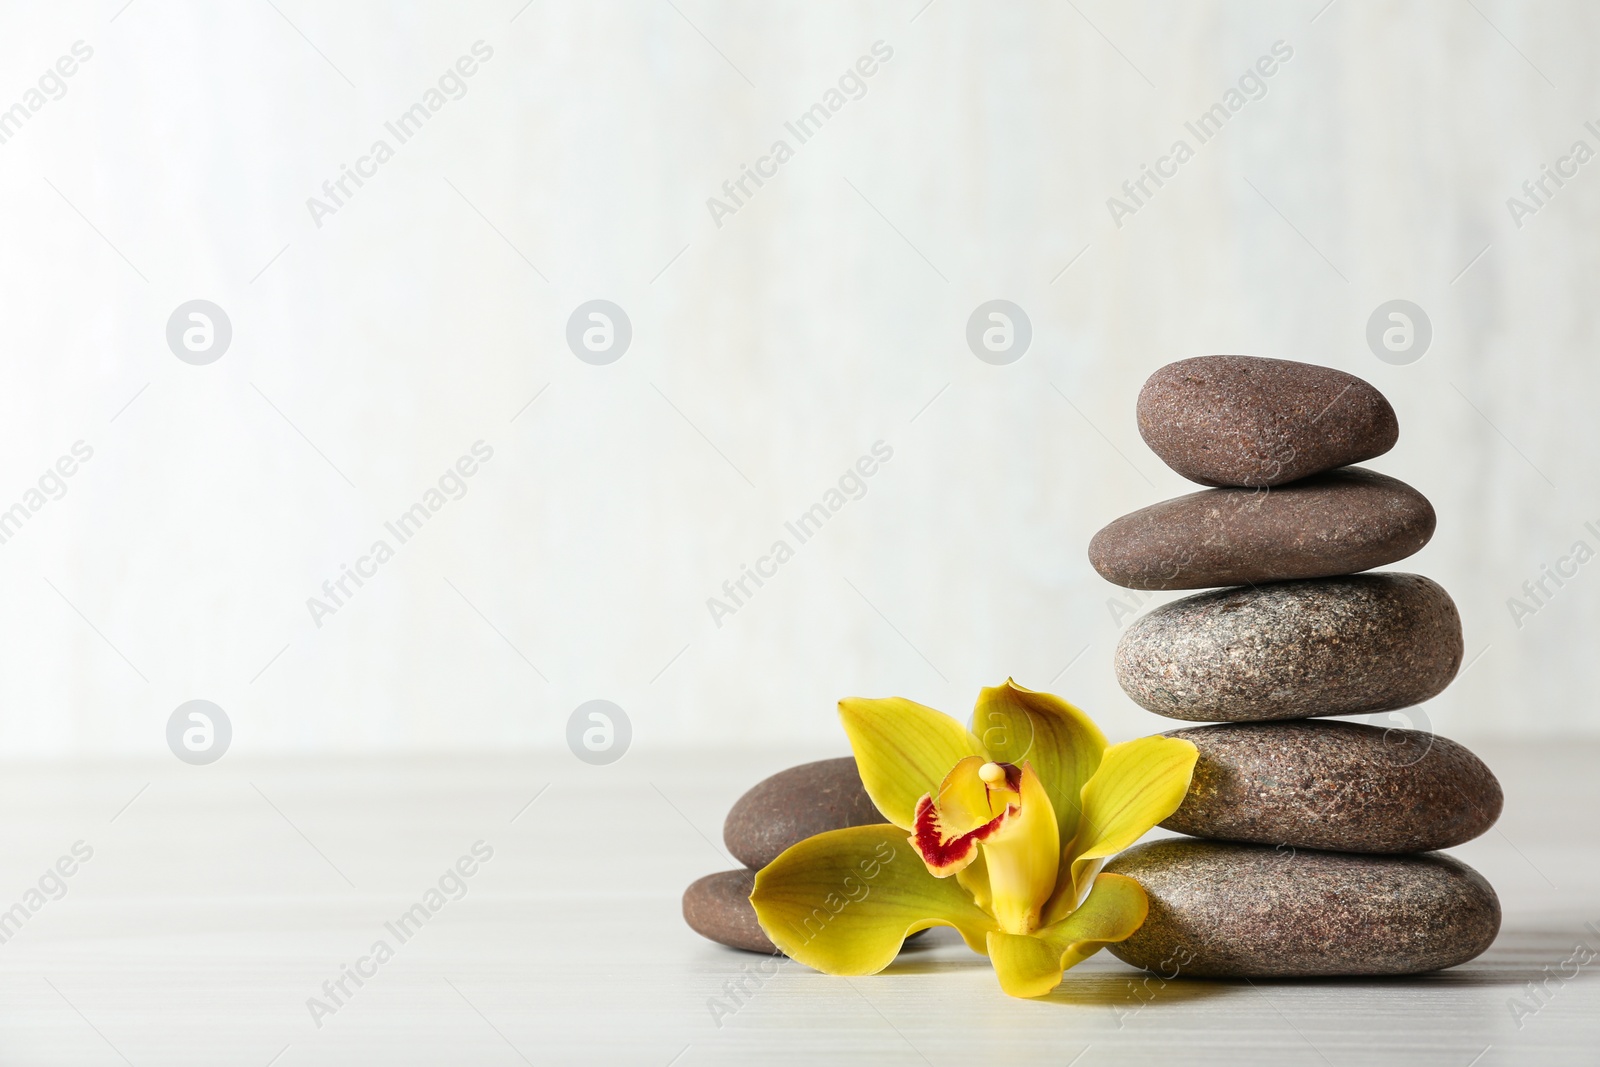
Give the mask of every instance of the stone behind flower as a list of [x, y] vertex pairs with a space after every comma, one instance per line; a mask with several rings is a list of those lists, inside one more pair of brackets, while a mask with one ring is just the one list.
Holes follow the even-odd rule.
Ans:
[[778, 952], [759, 925], [749, 898], [756, 872], [788, 848], [809, 837], [831, 830], [885, 822], [865, 792], [853, 756], [806, 763], [781, 771], [756, 784], [735, 803], [724, 822], [724, 840], [731, 854], [748, 868], [707, 875], [690, 885], [682, 898], [683, 915], [688, 925], [707, 939], [735, 948], [768, 953]]
[[1212, 725], [1169, 732], [1196, 745], [1200, 753], [1189, 791], [1179, 809], [1161, 825], [1167, 829], [1201, 838], [1364, 853], [1426, 852], [1461, 844], [1487, 831], [1500, 815], [1504, 798], [1498, 782], [1487, 766], [1462, 745], [1434, 734], [1338, 721], [1301, 720], [1288, 722]]
[[682, 901], [683, 916], [688, 925], [703, 937], [727, 946], [755, 952], [774, 954], [778, 951], [761, 928], [749, 899], [754, 884], [755, 870], [737, 869], [704, 876], [691, 884], [685, 892]]
[[827, 830], [886, 822], [873, 805], [862, 784], [853, 756], [803, 764], [777, 773], [755, 785], [734, 804], [724, 823], [724, 841], [732, 855], [751, 868], [762, 868], [793, 844]]
[[1136, 878], [1151, 898], [1146, 923], [1128, 940], [1107, 946], [1120, 960], [1170, 977], [1311, 977], [1399, 975], [1420, 973], [1464, 963], [1487, 950], [1498, 932], [1502, 912], [1494, 891], [1476, 871], [1437, 852], [1406, 856], [1371, 856], [1187, 840], [1163, 840], [1138, 845], [1116, 857], [1105, 870]]

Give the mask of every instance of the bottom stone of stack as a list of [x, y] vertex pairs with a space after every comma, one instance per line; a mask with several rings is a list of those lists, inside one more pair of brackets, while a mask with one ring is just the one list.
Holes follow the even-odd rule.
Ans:
[[1502, 912], [1492, 887], [1475, 870], [1450, 857], [1435, 853], [1379, 856], [1191, 840], [1161, 840], [1138, 845], [1117, 856], [1105, 869], [1138, 880], [1150, 898], [1148, 919], [1128, 940], [1107, 946], [1119, 959], [1166, 977], [1313, 977], [1407, 975], [1466, 963], [1487, 949], [1498, 932]]
[[755, 870], [739, 869], [707, 875], [692, 883], [684, 893], [682, 907], [684, 919], [691, 928], [708, 939], [730, 947], [774, 955], [777, 950], [760, 926], [749, 897], [754, 885]]

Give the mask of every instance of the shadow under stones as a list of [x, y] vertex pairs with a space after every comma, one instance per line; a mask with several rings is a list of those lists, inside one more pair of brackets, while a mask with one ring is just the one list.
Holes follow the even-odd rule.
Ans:
[[[1531, 924], [1512, 924], [1504, 927], [1490, 949], [1473, 961], [1446, 970], [1414, 975], [1295, 978], [1206, 978], [1181, 976], [1170, 979], [1135, 969], [1120, 973], [1067, 971], [1060, 986], [1040, 1001], [1116, 1008], [1125, 1012], [1167, 1003], [1183, 1003], [1251, 988], [1286, 989], [1343, 985], [1417, 990], [1498, 987], [1518, 988], [1552, 979], [1565, 983], [1600, 979], [1600, 936], [1579, 919]], [[967, 950], [955, 930], [934, 928], [906, 943], [898, 957], [883, 973], [887, 975], [937, 974], [992, 966], [986, 958]]]
[[1113, 1008], [1125, 1017], [1146, 1008], [1159, 1008], [1165, 1005], [1188, 1003], [1227, 992], [1226, 987], [1220, 983], [1178, 978], [1168, 980], [1154, 974], [1136, 971], [1130, 974], [1077, 974], [1070, 970], [1065, 974], [1061, 985], [1039, 1001], [1080, 1007], [1088, 1006]]
[[1491, 947], [1478, 958], [1449, 969], [1412, 975], [1285, 978], [1198, 978], [1180, 979], [1222, 988], [1256, 986], [1268, 989], [1288, 989], [1337, 985], [1418, 990], [1500, 987], [1520, 988], [1531, 982], [1537, 985], [1549, 980], [1562, 984], [1600, 980], [1600, 935], [1581, 921], [1505, 926]]
[[1552, 979], [1562, 983], [1595, 981], [1600, 975], [1600, 922], [1562, 918], [1538, 922], [1517, 922], [1503, 927], [1495, 941], [1483, 955], [1455, 968], [1418, 977], [1447, 986], [1461, 987], [1520, 986]]

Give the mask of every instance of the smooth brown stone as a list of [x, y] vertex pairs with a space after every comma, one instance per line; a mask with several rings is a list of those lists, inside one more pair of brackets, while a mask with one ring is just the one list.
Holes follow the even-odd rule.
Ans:
[[695, 931], [708, 939], [733, 948], [772, 954], [778, 951], [761, 928], [749, 899], [754, 884], [755, 872], [746, 868], [712, 874], [698, 879], [686, 889], [682, 902], [682, 910], [685, 921]]
[[1146, 442], [1168, 466], [1183, 476], [1204, 485], [1256, 487], [1278, 485], [1377, 456], [1392, 448], [1398, 437], [1398, 423], [1392, 407], [1377, 389], [1353, 375], [1318, 365], [1239, 355], [1214, 355], [1182, 360], [1160, 368], [1146, 381], [1137, 401], [1138, 426]]
[[735, 803], [724, 823], [724, 841], [733, 856], [755, 870], [763, 867], [788, 848], [802, 840], [828, 830], [887, 822], [867, 797], [852, 756], [807, 763], [780, 772], [756, 784]]
[[1146, 710], [1181, 720], [1243, 722], [1371, 713], [1416, 705], [1442, 692], [1460, 668], [1464, 648], [1459, 614], [1447, 592], [1427, 578], [1405, 573], [1381, 573], [1214, 590], [1159, 606], [1130, 625], [1115, 652], [1115, 670], [1123, 690]]
[[1166, 977], [1313, 977], [1405, 975], [1431, 971], [1468, 962], [1488, 948], [1498, 932], [1502, 911], [1492, 887], [1474, 870], [1446, 855], [1373, 856], [1185, 840], [1147, 842], [1118, 855], [1105, 869], [1140, 881], [1151, 900], [1148, 918], [1128, 940], [1107, 946], [1121, 960]]
[[[738, 869], [704, 876], [687, 887], [682, 900], [682, 913], [687, 924], [703, 937], [729, 947], [768, 954], [780, 953], [760, 926], [749, 898], [757, 871]], [[922, 929], [905, 938], [908, 943], [922, 938], [927, 931]]]
[[1116, 519], [1096, 534], [1089, 546], [1089, 560], [1102, 577], [1124, 587], [1149, 590], [1192, 589], [1352, 574], [1405, 559], [1426, 545], [1436, 528], [1435, 510], [1423, 495], [1400, 480], [1357, 467], [1346, 467], [1270, 489], [1210, 489], [1164, 501]]
[[1212, 725], [1172, 731], [1167, 735], [1192, 742], [1200, 752], [1189, 790], [1178, 810], [1161, 825], [1166, 829], [1201, 838], [1361, 853], [1412, 853], [1453, 847], [1479, 836], [1493, 825], [1501, 813], [1504, 795], [1494, 775], [1482, 761], [1458, 743], [1429, 733], [1347, 722], [1302, 720], [1286, 722]]

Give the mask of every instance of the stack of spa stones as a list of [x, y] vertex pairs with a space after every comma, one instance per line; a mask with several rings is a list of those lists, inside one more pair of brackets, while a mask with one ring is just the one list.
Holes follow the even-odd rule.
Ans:
[[1149, 379], [1138, 398], [1138, 424], [1145, 441], [1174, 471], [1211, 489], [1159, 503], [1111, 522], [1090, 543], [1092, 566], [1112, 583], [1138, 590], [1211, 589], [1155, 608], [1129, 627], [1115, 654], [1120, 685], [1141, 707], [1169, 718], [1217, 724], [1173, 731], [1196, 745], [1200, 754], [1188, 795], [1164, 827], [1188, 836], [1137, 845], [1107, 866], [1141, 881], [1150, 896], [1150, 916], [1133, 938], [1109, 948], [1124, 961], [1170, 975], [1267, 977], [1407, 974], [1460, 964], [1484, 952], [1498, 931], [1501, 910], [1491, 886], [1470, 867], [1436, 852], [1486, 832], [1501, 812], [1502, 791], [1490, 770], [1462, 745], [1428, 733], [1323, 718], [1387, 712], [1418, 704], [1442, 692], [1462, 666], [1463, 640], [1458, 610], [1444, 589], [1423, 576], [1395, 572], [1359, 573], [1403, 559], [1425, 546], [1434, 531], [1435, 513], [1422, 494], [1394, 478], [1350, 465], [1388, 452], [1399, 436], [1395, 414], [1383, 395], [1362, 379], [1320, 366], [1242, 356], [1206, 356], [1166, 365]]
[[724, 841], [730, 853], [746, 867], [705, 876], [690, 885], [682, 898], [683, 915], [689, 926], [706, 938], [736, 948], [768, 953], [778, 952], [759, 925], [749, 899], [756, 872], [794, 844], [824, 831], [884, 822], [862, 785], [853, 756], [807, 763], [777, 773], [752, 787], [731, 809], [724, 824]]

